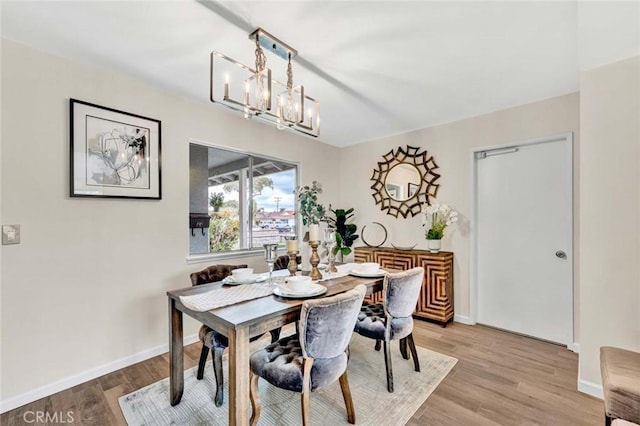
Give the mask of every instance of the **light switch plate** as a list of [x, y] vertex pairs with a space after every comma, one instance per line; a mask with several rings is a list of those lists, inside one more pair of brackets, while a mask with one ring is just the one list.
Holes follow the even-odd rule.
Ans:
[[2, 225], [2, 245], [20, 244], [20, 225]]

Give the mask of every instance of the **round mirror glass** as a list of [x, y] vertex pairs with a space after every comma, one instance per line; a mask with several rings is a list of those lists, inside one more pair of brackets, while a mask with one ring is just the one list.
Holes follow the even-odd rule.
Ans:
[[390, 198], [397, 201], [404, 201], [413, 197], [420, 188], [421, 176], [418, 169], [414, 166], [410, 164], [398, 164], [391, 169], [387, 175], [385, 181], [385, 190]]

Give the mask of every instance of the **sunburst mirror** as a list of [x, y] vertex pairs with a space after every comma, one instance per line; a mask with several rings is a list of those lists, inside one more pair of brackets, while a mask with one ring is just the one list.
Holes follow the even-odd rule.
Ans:
[[383, 156], [383, 161], [377, 162], [377, 166], [370, 180], [374, 182], [371, 186], [373, 198], [382, 210], [395, 217], [401, 216], [405, 218], [410, 215], [414, 216], [420, 213], [425, 203], [430, 205], [432, 200], [437, 195], [440, 175], [436, 171], [438, 167], [433, 158], [427, 151], [420, 151], [419, 147], [408, 146], [404, 149], [400, 147], [391, 150]]

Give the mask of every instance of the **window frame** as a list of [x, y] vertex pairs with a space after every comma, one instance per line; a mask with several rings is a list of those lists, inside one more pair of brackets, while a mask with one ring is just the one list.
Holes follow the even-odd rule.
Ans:
[[[190, 162], [189, 145], [194, 144], [209, 148], [224, 150], [240, 154], [247, 155], [249, 160], [249, 170], [253, 171], [253, 162], [255, 157], [286, 163], [295, 166], [295, 183], [294, 192], [300, 187], [301, 177], [301, 163], [297, 161], [283, 159], [269, 155], [265, 155], [255, 152], [248, 151], [224, 145], [217, 144], [196, 139], [189, 138], [187, 144], [187, 156]], [[197, 254], [188, 253], [186, 260], [187, 264], [194, 264], [227, 259], [240, 258], [255, 257], [263, 255], [265, 249], [258, 247], [254, 248], [244, 248], [220, 252], [213, 252]], [[296, 222], [296, 235], [300, 240], [300, 231], [302, 228], [302, 223], [298, 213], [297, 195], [294, 207]], [[249, 241], [253, 241], [253, 226], [250, 226], [248, 232], [243, 227], [241, 223], [241, 240], [246, 237]], [[253, 194], [253, 173], [248, 173], [249, 187], [251, 194]], [[253, 217], [253, 203], [249, 203], [248, 208], [248, 218]], [[247, 202], [239, 196], [239, 209], [242, 209], [242, 205]], [[247, 235], [244, 238], [242, 234]], [[284, 246], [284, 243], [279, 245]]]

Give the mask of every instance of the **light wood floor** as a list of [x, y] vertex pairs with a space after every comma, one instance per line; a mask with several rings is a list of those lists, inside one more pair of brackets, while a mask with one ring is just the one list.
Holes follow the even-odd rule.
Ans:
[[[414, 332], [416, 344], [457, 358], [459, 362], [436, 390], [415, 413], [407, 425], [604, 425], [602, 401], [576, 391], [577, 373], [577, 355], [560, 346], [481, 326], [467, 326], [455, 323], [444, 329], [437, 325], [416, 320]], [[72, 410], [75, 424], [90, 425], [125, 424], [116, 398], [168, 376], [168, 356], [164, 354], [69, 389], [6, 413], [0, 416], [0, 425], [23, 425], [25, 412], [42, 410], [51, 413]], [[185, 369], [196, 365], [200, 352], [199, 343], [185, 347]]]

